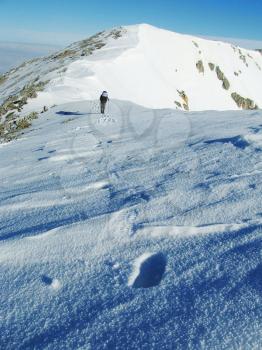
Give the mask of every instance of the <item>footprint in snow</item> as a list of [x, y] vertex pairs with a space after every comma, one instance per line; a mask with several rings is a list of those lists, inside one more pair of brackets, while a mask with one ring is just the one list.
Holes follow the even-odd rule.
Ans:
[[34, 150], [32, 151], [34, 152], [39, 152], [44, 150], [44, 146], [38, 148]]
[[49, 159], [49, 157], [42, 157], [37, 159], [39, 160], [37, 161], [41, 161]]
[[159, 285], [162, 279], [165, 272], [167, 262], [164, 254], [160, 253], [145, 253], [135, 260], [133, 272], [129, 278], [128, 285], [134, 288], [148, 288], [153, 287]]
[[97, 124], [103, 124], [114, 123], [117, 121], [113, 118], [111, 117], [107, 117], [107, 116], [105, 117], [100, 117], [102, 118], [98, 119]]
[[54, 290], [58, 290], [61, 289], [61, 283], [58, 279], [54, 279], [46, 275], [42, 275], [41, 278], [41, 282], [45, 285], [49, 287]]

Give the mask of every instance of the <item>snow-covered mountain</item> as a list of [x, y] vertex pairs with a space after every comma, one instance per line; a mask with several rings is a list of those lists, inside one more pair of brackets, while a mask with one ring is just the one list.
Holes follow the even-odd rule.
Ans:
[[262, 106], [261, 82], [262, 78], [262, 55], [257, 51], [242, 49], [233, 45], [217, 41], [212, 41], [186, 35], [179, 34], [143, 24], [134, 26], [128, 26], [100, 33], [86, 40], [73, 44], [63, 51], [46, 58], [33, 60], [10, 72], [1, 78], [0, 97], [2, 102], [11, 95], [18, 95], [25, 85], [43, 83], [37, 97], [24, 107], [25, 112], [42, 109], [44, 105], [48, 106], [75, 101], [97, 99], [99, 92], [105, 89], [109, 91], [111, 97], [123, 100], [127, 100], [151, 108], [169, 108], [188, 109], [192, 111], [207, 110], [236, 110], [240, 108], [249, 109]]
[[[259, 52], [243, 50], [229, 45], [163, 31], [146, 25], [140, 25], [104, 32], [44, 59], [31, 61], [1, 77], [0, 138], [0, 349], [17, 350], [89, 349], [93, 350], [174, 349], [228, 350], [243, 349], [262, 349], [262, 201], [262, 110], [237, 110], [236, 102], [246, 109], [262, 105], [259, 87], [261, 56]], [[104, 89], [109, 90], [111, 98], [104, 116], [99, 113], [98, 94]], [[229, 111], [183, 111], [187, 109], [233, 109]], [[39, 114], [44, 106], [50, 107]]]

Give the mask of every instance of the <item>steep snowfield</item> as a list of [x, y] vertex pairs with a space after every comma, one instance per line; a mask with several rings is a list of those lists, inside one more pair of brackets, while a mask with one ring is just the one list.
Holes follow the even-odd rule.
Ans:
[[261, 309], [262, 295], [261, 229], [262, 215], [261, 195], [262, 191], [262, 111], [186, 113], [169, 109], [150, 110], [128, 102], [112, 100], [109, 106], [109, 114], [103, 118], [99, 113], [96, 101], [71, 103], [55, 107], [43, 114], [19, 140], [0, 145], [1, 168], [0, 217], [0, 276], [1, 296], [0, 349], [245, 349], [260, 349], [262, 345]]
[[[235, 110], [239, 109], [230, 95], [235, 92], [244, 98], [251, 98], [260, 108], [262, 104], [261, 84], [262, 78], [262, 55], [258, 52], [239, 48], [230, 44], [175, 33], [148, 25], [129, 26], [98, 34], [94, 39], [98, 45], [90, 56], [88, 49], [90, 43], [85, 47], [85, 41], [71, 45], [66, 49], [72, 51], [72, 55], [58, 58], [53, 56], [27, 64], [16, 71], [11, 72], [7, 81], [0, 86], [1, 98], [7, 97], [11, 94], [15, 93], [27, 83], [36, 79], [49, 82], [44, 90], [24, 108], [24, 112], [42, 109], [44, 105], [48, 106], [87, 99], [92, 100], [97, 98], [100, 91], [105, 89], [109, 91], [111, 97], [123, 100], [127, 100], [151, 108], [182, 108], [184, 103], [178, 91], [184, 91], [188, 99], [188, 108], [193, 111], [210, 110]], [[216, 67], [220, 69], [230, 84], [228, 91], [222, 87], [222, 81], [217, 78]], [[202, 62], [205, 71], [200, 73], [196, 66], [197, 62]], [[209, 67], [209, 63], [214, 64], [214, 71]], [[175, 101], [182, 105], [177, 107]]]

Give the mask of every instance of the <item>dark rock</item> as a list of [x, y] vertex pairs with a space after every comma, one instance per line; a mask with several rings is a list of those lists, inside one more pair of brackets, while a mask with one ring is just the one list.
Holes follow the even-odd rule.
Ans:
[[214, 71], [215, 65], [216, 64], [214, 64], [210, 62], [209, 64], [208, 62], [209, 67], [211, 71]]
[[249, 99], [250, 98], [245, 98], [238, 94], [238, 93], [235, 92], [231, 94], [232, 99], [235, 101], [238, 107], [243, 109], [246, 110], [253, 110], [258, 109], [258, 107], [253, 100]]
[[225, 76], [223, 72], [222, 71], [218, 65], [216, 68], [216, 73], [219, 80], [222, 81], [222, 87], [226, 90], [228, 90], [230, 88], [230, 84], [228, 80]]
[[198, 69], [199, 73], [203, 73], [204, 75], [204, 66], [202, 60], [199, 60], [196, 64], [196, 68]]

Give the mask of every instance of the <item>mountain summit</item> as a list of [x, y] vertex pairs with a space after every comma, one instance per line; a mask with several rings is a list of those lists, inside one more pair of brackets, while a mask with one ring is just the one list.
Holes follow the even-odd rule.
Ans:
[[[144, 24], [130, 26], [126, 26], [107, 31], [101, 32], [85, 40], [72, 44], [64, 50], [45, 58], [35, 59], [24, 64], [0, 77], [0, 103], [9, 103], [8, 97], [15, 95], [15, 100], [24, 99], [19, 105], [19, 111], [29, 112], [38, 111], [45, 106], [76, 101], [97, 99], [99, 92], [105, 89], [109, 91], [112, 98], [127, 100], [151, 108], [174, 108], [193, 111], [208, 110], [222, 110], [255, 109], [261, 107], [262, 103], [261, 85], [262, 77], [262, 56], [258, 51], [246, 50], [227, 43], [208, 40], [192, 36], [179, 34]], [[29, 86], [29, 94], [25, 93]], [[6, 111], [2, 109], [1, 116]]]

